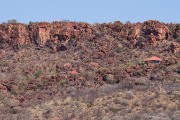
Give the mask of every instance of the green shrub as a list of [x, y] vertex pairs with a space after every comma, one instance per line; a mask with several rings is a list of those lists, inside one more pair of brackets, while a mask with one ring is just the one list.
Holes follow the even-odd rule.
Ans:
[[5, 67], [8, 66], [8, 62], [6, 61], [0, 61], [0, 65], [1, 67]]
[[68, 80], [66, 79], [62, 79], [64, 80], [60, 80], [62, 81], [60, 82], [63, 87], [67, 87], [68, 83]]
[[41, 77], [39, 76], [43, 73], [41, 72], [43, 71], [39, 70], [34, 73], [34, 77], [37, 79], [39, 77]]
[[8, 23], [17, 23], [17, 20], [15, 19], [11, 19], [6, 22]]

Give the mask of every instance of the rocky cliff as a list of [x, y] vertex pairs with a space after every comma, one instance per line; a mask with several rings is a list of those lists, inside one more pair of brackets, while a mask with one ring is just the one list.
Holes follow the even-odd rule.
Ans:
[[[174, 39], [179, 39], [180, 35], [180, 24], [165, 24], [158, 21], [150, 20], [143, 23], [134, 23], [136, 24], [128, 23], [124, 24], [119, 21], [115, 21], [114, 23], [108, 23], [91, 25], [87, 23], [67, 22], [60, 22], [46, 23], [48, 22], [35, 23], [27, 25], [19, 23], [9, 24], [0, 24], [0, 48], [8, 48], [10, 47], [14, 49], [18, 49], [22, 46], [27, 45], [32, 45], [34, 44], [41, 47], [46, 46], [50, 47], [56, 51], [63, 50], [67, 50], [66, 45], [73, 42], [77, 44], [85, 37], [90, 40], [97, 39], [98, 35], [109, 35], [114, 38], [121, 39], [126, 39], [130, 41], [133, 47], [140, 47], [142, 48], [149, 44], [156, 46], [156, 44], [167, 41], [171, 41]], [[172, 44], [172, 48], [174, 52], [179, 52], [179, 43], [174, 41]]]

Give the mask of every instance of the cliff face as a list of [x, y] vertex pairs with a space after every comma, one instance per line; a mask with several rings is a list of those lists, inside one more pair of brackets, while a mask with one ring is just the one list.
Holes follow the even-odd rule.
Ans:
[[29, 35], [32, 41], [33, 41], [38, 45], [43, 46], [45, 45], [47, 41], [52, 41], [56, 43], [57, 42], [65, 41], [69, 39], [73, 36], [77, 37], [80, 34], [84, 34], [88, 32], [89, 36], [91, 33], [90, 25], [81, 23], [66, 22], [56, 22], [54, 23], [41, 23], [30, 25], [28, 26], [29, 30]]
[[[85, 37], [89, 39], [96, 39], [97, 37], [97, 32], [112, 36], [114, 38], [122, 38], [127, 39], [132, 42], [132, 46], [136, 47], [140, 44], [144, 42], [156, 46], [157, 43], [162, 41], [167, 40], [177, 39], [180, 35], [180, 29], [179, 25], [171, 24], [165, 24], [158, 21], [150, 20], [148, 21], [143, 22], [145, 23], [138, 23], [132, 24], [130, 23], [124, 24], [118, 21], [117, 21], [113, 23], [104, 24], [92, 25], [86, 23], [66, 22], [58, 22], [48, 23], [44, 22], [27, 25], [19, 23], [15, 24], [1, 24], [0, 27], [0, 42], [1, 48], [6, 48], [11, 47], [14, 49], [20, 49], [18, 48], [24, 45], [30, 45], [35, 44], [39, 46], [48, 46], [57, 51], [63, 49], [60, 47], [64, 46], [64, 47], [71, 41], [76, 42], [76, 43], [81, 40], [81, 38]], [[179, 48], [179, 43], [173, 43], [174, 48], [176, 48], [174, 51], [179, 51], [177, 48]]]
[[11, 46], [15, 49], [16, 46], [17, 48], [17, 45], [23, 45], [29, 42], [30, 38], [29, 40], [29, 33], [26, 27], [26, 25], [22, 24], [1, 24], [0, 27], [0, 38], [1, 48], [2, 48], [6, 47]]

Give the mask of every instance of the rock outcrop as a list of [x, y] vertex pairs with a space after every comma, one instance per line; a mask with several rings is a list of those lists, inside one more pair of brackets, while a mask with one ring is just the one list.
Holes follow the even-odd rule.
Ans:
[[[86, 37], [89, 39], [95, 39], [97, 38], [97, 34], [102, 35], [108, 35], [114, 38], [118, 38], [117, 37], [126, 39], [131, 41], [130, 43], [134, 46], [135, 46], [141, 42], [149, 43], [155, 46], [157, 41], [158, 42], [162, 42], [163, 40], [167, 40], [171, 38], [175, 39], [179, 37], [180, 30], [178, 25], [173, 29], [169, 30], [170, 25], [172, 24], [165, 24], [158, 21], [152, 20], [148, 20], [150, 21], [146, 21], [143, 23], [134, 23], [136, 24], [128, 23], [124, 24], [119, 21], [115, 21], [114, 23], [106, 23], [95, 25], [91, 25], [87, 23], [85, 23], [79, 22], [81, 23], [73, 22], [54, 22], [50, 23], [44, 22], [38, 23], [34, 23], [27, 25], [19, 23], [5, 24], [0, 24], [0, 47], [3, 48], [7, 48], [10, 46], [14, 49], [19, 49], [20, 46], [27, 45], [35, 44], [42, 47], [45, 46], [51, 47], [53, 49], [57, 51], [60, 50], [67, 50], [66, 45], [72, 42], [77, 44], [81, 39], [81, 38]], [[173, 50], [174, 48], [177, 53], [177, 46], [179, 45], [174, 45]], [[142, 38], [143, 36], [144, 40], [145, 41], [139, 41], [140, 36]], [[96, 33], [98, 29], [99, 33]]]
[[19, 23], [15, 24], [1, 24], [0, 27], [0, 44], [1, 48], [7, 47], [7, 45], [5, 44], [7, 44], [15, 49], [17, 49], [19, 46], [27, 44], [30, 42], [29, 36], [29, 32], [26, 25]]
[[168, 35], [171, 33], [167, 26], [165, 24], [158, 22], [160, 21], [155, 21], [152, 20], [144, 22], [143, 27], [142, 29], [145, 35], [151, 35], [157, 38], [155, 39], [159, 41], [166, 39], [168, 39]]
[[171, 50], [174, 54], [179, 53], [180, 53], [180, 45], [178, 43], [174, 42], [173, 42], [170, 47], [171, 47]]

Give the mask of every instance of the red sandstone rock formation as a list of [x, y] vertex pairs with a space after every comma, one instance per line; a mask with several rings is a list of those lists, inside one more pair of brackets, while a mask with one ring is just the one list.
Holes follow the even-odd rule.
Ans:
[[174, 42], [171, 44], [171, 50], [174, 54], [179, 53], [180, 53], [180, 45], [178, 43]]
[[160, 21], [148, 20], [150, 21], [145, 21], [143, 25], [142, 32], [143, 30], [144, 34], [148, 36], [149, 34], [151, 38], [152, 37], [155, 37], [156, 39], [156, 41], [161, 41], [167, 39], [168, 39], [169, 34], [171, 33], [167, 26], [165, 26], [165, 24], [158, 22]]
[[[17, 23], [19, 24], [1, 24], [0, 27], [0, 39], [1, 43], [6, 43], [10, 46], [14, 48], [18, 48], [21, 45], [28, 44], [30, 39], [29, 40], [28, 31], [26, 27], [27, 27], [27, 26], [23, 24]], [[3, 47], [2, 45], [1, 47]]]
[[[132, 23], [130, 23], [124, 24], [119, 21], [115, 21], [114, 23], [102, 24], [100, 24], [95, 28], [89, 24], [80, 22], [81, 23], [73, 22], [60, 22], [46, 23], [48, 22], [35, 23], [28, 25], [23, 24], [19, 23], [9, 24], [1, 24], [0, 27], [0, 46], [1, 48], [5, 48], [9, 46], [13, 47], [14, 49], [18, 49], [20, 46], [25, 45], [35, 44], [39, 46], [48, 46], [55, 50], [64, 50], [66, 49], [66, 45], [70, 42], [81, 43], [81, 38], [85, 37], [83, 36], [89, 37], [90, 40], [92, 35], [93, 36], [95, 29], [97, 29], [102, 33], [105, 35], [109, 35], [115, 38], [115, 37], [119, 36], [122, 38], [128, 39], [130, 40], [132, 45], [135, 45], [137, 42], [139, 37], [142, 36], [148, 41], [145, 41], [147, 44], [148, 42], [154, 45], [156, 45], [157, 40], [158, 41], [160, 42], [168, 38], [173, 32], [173, 36], [179, 37], [178, 36], [180, 31], [178, 25], [177, 25], [175, 29], [171, 30], [171, 31], [168, 29], [170, 25], [169, 26], [159, 22], [159, 21], [150, 20], [143, 23], [130, 24]], [[178, 51], [177, 45], [174, 46], [174, 51]]]
[[80, 34], [83, 35], [87, 34], [90, 35], [92, 34], [92, 30], [89, 24], [85, 23], [66, 22], [54, 22], [52, 23], [43, 22], [39, 23], [34, 23], [30, 25], [26, 25], [18, 23], [16, 24], [1, 24], [0, 27], [0, 42], [6, 44], [13, 47], [13, 48], [17, 48], [21, 45], [29, 44], [31, 43], [35, 44], [39, 46], [43, 46], [45, 45], [47, 41], [51, 41], [57, 44], [60, 42], [66, 42], [72, 37], [78, 37]]
[[129, 35], [128, 38], [131, 39], [135, 39], [139, 38], [140, 34], [141, 34], [141, 30], [142, 24], [141, 23], [137, 23], [133, 25], [130, 29]]

